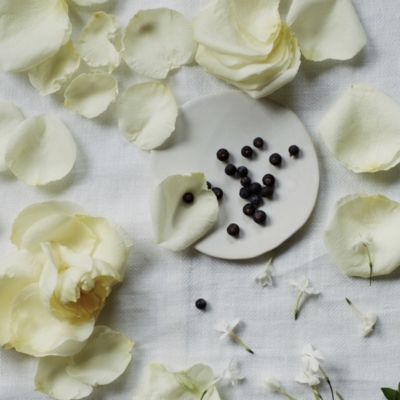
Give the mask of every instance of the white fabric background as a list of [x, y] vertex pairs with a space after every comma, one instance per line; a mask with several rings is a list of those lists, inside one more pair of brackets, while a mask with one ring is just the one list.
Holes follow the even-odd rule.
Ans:
[[[328, 210], [340, 196], [359, 191], [384, 194], [400, 202], [400, 167], [372, 175], [357, 175], [347, 170], [328, 153], [317, 132], [317, 125], [322, 116], [349, 85], [364, 82], [375, 85], [400, 102], [400, 41], [399, 28], [400, 6], [397, 0], [353, 0], [368, 35], [368, 44], [361, 54], [349, 62], [328, 61], [320, 63], [304, 61], [296, 80], [271, 96], [294, 110], [305, 124], [313, 138], [320, 162], [321, 176], [320, 196], [314, 213], [305, 227], [279, 248], [275, 263], [274, 287], [262, 289], [252, 279], [268, 260], [266, 256], [244, 262], [227, 262], [207, 257], [192, 249], [176, 254], [152, 244], [148, 200], [150, 189], [149, 154], [126, 142], [118, 133], [114, 105], [98, 119], [87, 120], [63, 108], [63, 91], [43, 99], [30, 84], [26, 74], [0, 74], [0, 100], [15, 102], [27, 116], [50, 111], [60, 117], [72, 131], [79, 148], [77, 162], [71, 174], [62, 181], [40, 188], [27, 187], [9, 173], [0, 174], [0, 242], [2, 257], [14, 250], [9, 240], [12, 221], [23, 208], [33, 203], [54, 199], [66, 199], [80, 203], [92, 214], [104, 216], [124, 226], [134, 239], [135, 245], [124, 283], [114, 291], [98, 321], [120, 331], [136, 341], [132, 362], [124, 375], [111, 385], [95, 389], [91, 399], [108, 400], [127, 400], [139, 393], [147, 363], [157, 360], [179, 370], [201, 361], [211, 366], [218, 377], [234, 355], [247, 379], [235, 390], [226, 380], [218, 385], [222, 400], [254, 400], [282, 398], [267, 393], [260, 384], [264, 376], [272, 374], [281, 380], [285, 389], [299, 399], [312, 399], [309, 388], [292, 381], [300, 369], [300, 350], [307, 342], [323, 351], [327, 359], [325, 367], [334, 385], [347, 400], [380, 400], [380, 386], [395, 387], [400, 379], [399, 368], [400, 345], [399, 272], [389, 277], [374, 280], [371, 288], [366, 280], [348, 278], [341, 273], [327, 255], [321, 238]], [[192, 18], [209, 0], [110, 0], [109, 4], [86, 9], [71, 4], [70, 12], [74, 28], [74, 41], [93, 11], [100, 10], [114, 13], [124, 27], [137, 10], [143, 8], [172, 7]], [[36, 360], [12, 351], [0, 350], [0, 400], [44, 399], [48, 396], [33, 391]], [[183, 68], [166, 80], [180, 105], [201, 95], [222, 91], [231, 87], [207, 75], [197, 66]], [[292, 319], [295, 296], [287, 282], [307, 274], [313, 286], [322, 291], [322, 295], [304, 300], [299, 321]], [[230, 340], [220, 341], [212, 325], [222, 320], [232, 320], [237, 317], [243, 320], [238, 333], [257, 355], [252, 356]], [[367, 339], [360, 336], [361, 323], [345, 302], [346, 295], [363, 311], [376, 311], [379, 319], [375, 332]], [[145, 79], [136, 75], [124, 64], [116, 70], [121, 92], [130, 85]], [[193, 305], [200, 296], [210, 303], [206, 313], [199, 312]], [[324, 384], [321, 389], [325, 399], [330, 397]]]

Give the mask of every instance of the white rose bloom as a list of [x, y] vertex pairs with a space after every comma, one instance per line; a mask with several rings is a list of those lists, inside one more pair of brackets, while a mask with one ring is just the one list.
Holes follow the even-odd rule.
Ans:
[[95, 322], [114, 284], [122, 280], [126, 262], [132, 243], [127, 233], [120, 227], [103, 218], [89, 216], [83, 208], [71, 202], [59, 201], [31, 205], [21, 212], [13, 224], [11, 240], [19, 249], [0, 263], [0, 345], [4, 345], [8, 348], [13, 347], [18, 351], [38, 357], [51, 355], [64, 357], [73, 355], [81, 351], [93, 331]]

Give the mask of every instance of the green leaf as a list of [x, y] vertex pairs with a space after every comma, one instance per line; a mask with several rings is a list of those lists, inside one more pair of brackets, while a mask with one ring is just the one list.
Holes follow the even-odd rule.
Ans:
[[400, 391], [400, 383], [399, 381], [398, 388], [399, 393]]
[[388, 388], [381, 388], [382, 391], [387, 400], [400, 400], [400, 392], [396, 390]]

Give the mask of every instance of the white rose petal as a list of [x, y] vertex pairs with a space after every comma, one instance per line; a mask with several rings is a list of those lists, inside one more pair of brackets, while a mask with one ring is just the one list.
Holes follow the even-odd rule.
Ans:
[[164, 8], [139, 11], [130, 21], [125, 32], [124, 39], [125, 50], [123, 56], [128, 65], [135, 71], [143, 75], [156, 79], [162, 79], [166, 77], [170, 71], [193, 61], [195, 52], [197, 46], [193, 39], [193, 32], [189, 21], [180, 13], [174, 10]]
[[12, 135], [14, 131], [24, 119], [23, 115], [20, 111], [14, 104], [5, 102], [0, 102], [0, 172], [7, 170], [8, 166], [5, 160], [5, 153], [7, 145], [9, 139]]
[[70, 132], [64, 124], [56, 117], [48, 114], [38, 116], [29, 118], [19, 124], [8, 141], [5, 155], [5, 159], [10, 169], [21, 181], [30, 186], [45, 185], [53, 181], [59, 180], [66, 176], [71, 170], [76, 160], [76, 146], [73, 138]]
[[101, 12], [95, 12], [92, 16], [87, 25], [83, 28], [78, 45], [78, 51], [87, 64], [93, 67], [107, 67], [110, 73], [120, 64], [121, 60], [120, 52], [122, 51], [123, 47], [121, 28], [115, 17], [115, 16]]
[[348, 168], [357, 173], [364, 172], [375, 172], [392, 168], [400, 162], [400, 105], [380, 90], [366, 84], [359, 84], [350, 87], [321, 120], [319, 130], [326, 146], [334, 156]]
[[61, 87], [80, 66], [80, 58], [71, 41], [68, 42], [68, 43], [61, 47], [59, 51], [50, 58], [37, 66], [29, 70], [29, 78], [32, 85], [41, 92], [39, 93], [44, 96], [58, 91]]
[[65, 107], [87, 118], [94, 118], [106, 111], [110, 104], [115, 102], [118, 95], [118, 83], [112, 75], [106, 72], [99, 70], [94, 70], [87, 74], [82, 74], [73, 80], [66, 90], [64, 95], [65, 97]]
[[103, 4], [109, 1], [110, 0], [73, 0], [73, 2], [80, 6], [90, 6], [94, 5]]
[[[150, 208], [153, 225], [153, 234], [155, 242], [174, 251], [179, 251], [184, 249], [191, 245], [207, 233], [212, 227], [218, 219], [219, 209], [217, 198], [213, 192], [207, 189], [206, 181], [203, 173], [194, 173], [187, 175], [173, 175], [168, 177], [155, 188], [150, 199]], [[188, 192], [194, 194], [194, 202], [191, 204], [186, 204], [182, 199], [183, 195]]]
[[71, 31], [71, 26], [68, 14], [68, 8], [64, 0], [31, 0], [27, 1], [5, 0], [0, 1], [0, 70], [17, 72], [28, 70], [43, 62], [55, 54], [60, 48], [64, 44], [68, 41]]
[[126, 90], [121, 97], [118, 104], [118, 120], [119, 130], [126, 139], [134, 143], [140, 148], [144, 150], [151, 150], [156, 148], [162, 144], [172, 133], [175, 129], [175, 124], [178, 112], [177, 106], [173, 94], [165, 84], [157, 82], [146, 82], [131, 87]]
[[400, 264], [400, 248], [398, 244], [398, 238], [400, 234], [400, 204], [380, 195], [354, 194], [340, 199], [331, 210], [326, 225], [324, 235], [324, 241], [330, 255], [342, 271], [348, 275], [369, 278], [370, 271], [367, 252], [362, 248], [355, 252], [352, 247], [354, 241], [360, 237], [369, 237], [372, 244], [368, 247], [371, 254], [373, 264], [372, 275], [375, 276], [388, 274], [395, 270]]
[[298, 39], [302, 53], [307, 59], [315, 61], [321, 61], [327, 59], [347, 60], [355, 56], [366, 44], [367, 38], [361, 23], [353, 6], [351, 0], [293, 0], [287, 19], [289, 26]]

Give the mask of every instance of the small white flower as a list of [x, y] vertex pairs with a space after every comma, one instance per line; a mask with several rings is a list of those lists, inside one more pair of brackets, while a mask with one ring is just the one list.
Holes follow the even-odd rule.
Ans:
[[303, 276], [299, 282], [292, 280], [289, 282], [295, 289], [301, 293], [305, 293], [304, 292], [309, 294], [316, 295], [320, 293], [320, 292], [308, 286], [309, 283], [308, 278], [304, 277]]
[[262, 272], [257, 275], [255, 279], [256, 281], [260, 283], [262, 287], [265, 287], [266, 285], [271, 286], [272, 284], [273, 267], [272, 266], [273, 257], [271, 257], [266, 264]]
[[374, 330], [377, 320], [378, 318], [376, 313], [370, 312], [366, 313], [365, 315], [358, 310], [352, 303], [349, 299], [346, 298], [347, 303], [348, 303], [356, 314], [363, 320], [362, 333], [364, 337], [365, 337]]
[[227, 323], [228, 322], [223, 321], [215, 326], [214, 329], [222, 333], [220, 337], [220, 341], [221, 340], [228, 336], [232, 334], [235, 327], [239, 324], [240, 320], [241, 319], [235, 319], [231, 324]]
[[352, 250], [355, 252], [357, 252], [361, 249], [359, 248], [371, 246], [372, 238], [370, 234], [368, 234], [364, 237], [360, 235], [352, 244]]
[[263, 384], [263, 385], [268, 391], [273, 392], [278, 392], [281, 390], [281, 386], [279, 382], [275, 377], [271, 376], [268, 376], [264, 379]]
[[240, 375], [240, 371], [238, 367], [237, 362], [232, 358], [229, 364], [227, 369], [224, 371], [223, 375], [224, 379], [227, 379], [231, 381], [233, 387], [237, 387], [237, 384], [239, 380], [243, 380], [245, 377], [242, 375]]
[[303, 357], [302, 358], [302, 362], [306, 369], [309, 370], [309, 369], [315, 372], [320, 368], [320, 365], [318, 360], [322, 360], [324, 361], [325, 359], [322, 354], [320, 350], [314, 350], [311, 344], [306, 344], [302, 350]]
[[320, 382], [320, 378], [314, 371], [310, 370], [308, 370], [304, 371], [295, 377], [295, 381], [300, 383], [304, 383], [309, 385], [311, 387], [318, 385]]

